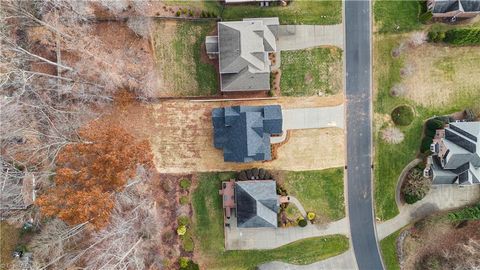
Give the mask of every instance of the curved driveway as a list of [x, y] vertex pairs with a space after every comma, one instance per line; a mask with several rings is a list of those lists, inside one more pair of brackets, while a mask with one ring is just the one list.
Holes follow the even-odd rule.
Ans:
[[376, 234], [372, 195], [372, 124], [371, 109], [372, 104], [371, 89], [371, 22], [370, 1], [360, 0], [345, 0], [345, 40], [346, 72], [346, 92], [347, 102], [346, 110], [347, 144], [347, 170], [348, 210], [350, 223], [351, 239], [359, 270], [371, 270], [384, 269], [378, 246]]

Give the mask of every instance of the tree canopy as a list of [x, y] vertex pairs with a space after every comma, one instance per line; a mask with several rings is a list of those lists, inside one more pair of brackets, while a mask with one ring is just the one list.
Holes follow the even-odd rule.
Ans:
[[57, 168], [54, 180], [54, 186], [38, 198], [36, 203], [40, 206], [43, 215], [50, 217], [56, 216], [70, 224], [76, 224], [89, 221], [97, 228], [101, 228], [108, 222], [111, 209], [115, 206], [112, 196], [113, 192], [122, 190], [128, 179], [133, 178], [139, 165], [152, 167], [152, 156], [148, 141], [135, 141], [134, 137], [121, 127], [96, 121], [91, 123], [78, 132], [83, 141], [79, 143], [73, 143], [65, 146], [59, 154], [56, 164]]

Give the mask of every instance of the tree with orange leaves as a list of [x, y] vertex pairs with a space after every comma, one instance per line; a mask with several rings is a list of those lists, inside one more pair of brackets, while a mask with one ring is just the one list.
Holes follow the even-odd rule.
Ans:
[[133, 178], [139, 165], [152, 167], [152, 156], [148, 141], [137, 142], [125, 129], [115, 125], [98, 122], [92, 122], [78, 132], [83, 142], [66, 145], [58, 156], [56, 174], [54, 178], [55, 186], [39, 197], [36, 202], [45, 216], [56, 216], [72, 225], [90, 221], [97, 229], [102, 227], [108, 222], [111, 209], [115, 206], [112, 196], [113, 192], [122, 190], [128, 179]]

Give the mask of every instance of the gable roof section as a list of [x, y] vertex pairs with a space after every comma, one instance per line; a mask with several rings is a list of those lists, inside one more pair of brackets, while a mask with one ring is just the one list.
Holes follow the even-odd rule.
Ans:
[[270, 105], [268, 106], [237, 106], [214, 109], [212, 113], [212, 119], [214, 131], [214, 147], [224, 150], [224, 161], [233, 162], [247, 162], [265, 160], [271, 160], [270, 134], [282, 134], [282, 120], [281, 107], [278, 105]]
[[434, 3], [432, 10], [433, 13], [448, 13], [453, 11], [470, 12], [480, 12], [480, 1], [478, 0], [435, 0]]
[[458, 122], [450, 124], [445, 130], [445, 136], [441, 142], [447, 150], [437, 154], [438, 156], [433, 156], [434, 166], [432, 168], [434, 177], [433, 182], [442, 184], [451, 180], [452, 174], [454, 175], [459, 184], [476, 184], [480, 183], [480, 122]]
[[277, 215], [279, 207], [278, 196], [276, 193], [276, 185], [275, 181], [269, 180], [263, 180], [259, 181], [240, 181], [235, 183], [235, 193], [237, 217], [237, 226], [241, 228], [270, 227], [277, 227]]
[[218, 23], [218, 39], [219, 65], [221, 85], [221, 91], [228, 91], [270, 90], [270, 62], [268, 58], [268, 53], [276, 51], [276, 41], [277, 35], [271, 31], [278, 32], [278, 18], [257, 18], [255, 19], [244, 19], [243, 21], [221, 22]]

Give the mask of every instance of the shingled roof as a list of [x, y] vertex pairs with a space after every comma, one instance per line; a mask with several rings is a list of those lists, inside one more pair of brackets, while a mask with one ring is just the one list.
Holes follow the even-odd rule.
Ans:
[[[267, 53], [276, 51], [276, 42], [278, 31], [279, 20], [276, 18], [257, 18], [245, 19], [242, 21], [218, 22], [218, 51], [221, 87], [221, 91], [237, 91], [270, 90], [270, 61]], [[215, 37], [207, 37], [206, 40], [209, 45]], [[215, 53], [215, 49], [209, 47], [206, 52]]]
[[240, 181], [236, 182], [235, 187], [236, 210], [237, 220], [237, 227], [242, 228], [269, 227], [277, 227], [277, 215], [279, 208], [279, 203], [278, 196], [276, 193], [276, 182], [272, 180], [262, 180], [260, 181]]
[[212, 111], [212, 119], [214, 130], [214, 147], [224, 150], [224, 161], [231, 162], [246, 162], [267, 160], [271, 160], [270, 135], [274, 134], [278, 135], [282, 133], [282, 114], [280, 105], [271, 105], [267, 106], [237, 106], [221, 108], [217, 108]]
[[[429, 160], [432, 166], [433, 184], [451, 184], [455, 182], [462, 185], [475, 184], [480, 184], [480, 122], [459, 122], [457, 123], [450, 123], [449, 127], [445, 128], [445, 135], [434, 143], [436, 147], [432, 148], [436, 151]], [[443, 151], [437, 151], [437, 149], [446, 149]]]
[[480, 10], [480, 1], [478, 0], [434, 0], [433, 3], [432, 9], [432, 13], [448, 13], [453, 11], [466, 12], [479, 12]]

